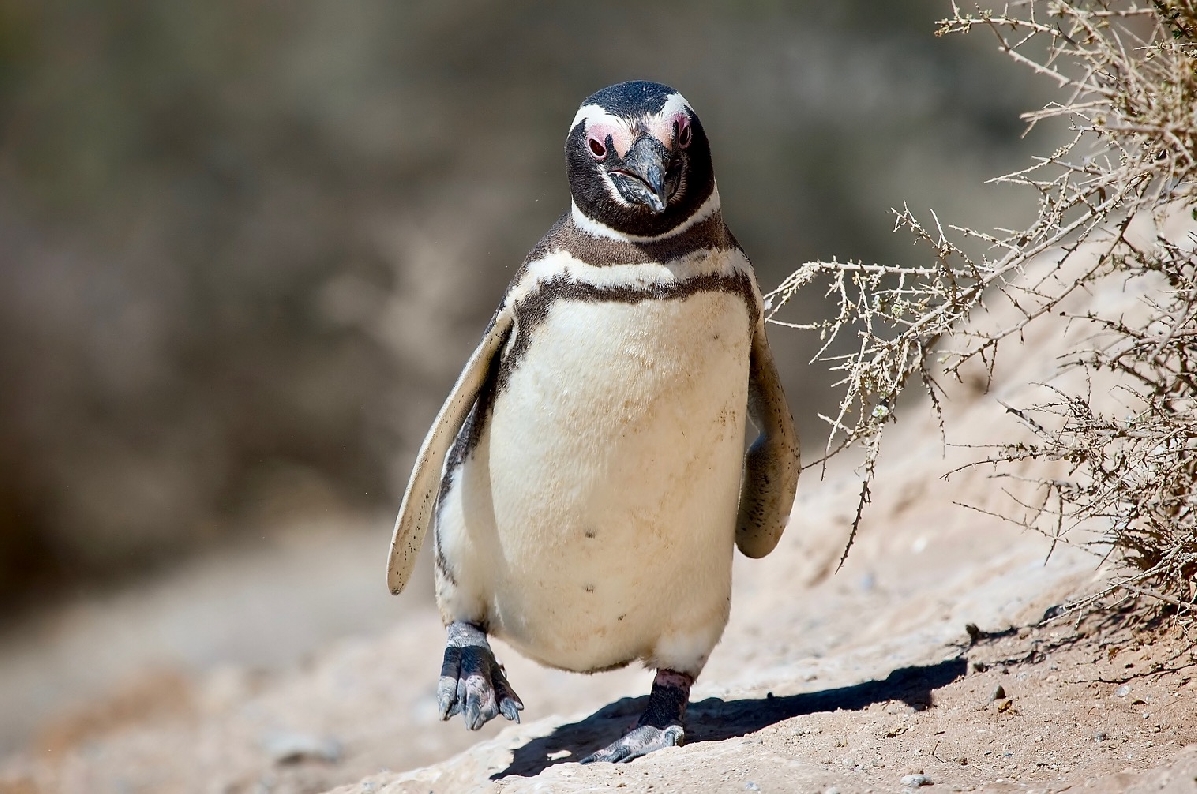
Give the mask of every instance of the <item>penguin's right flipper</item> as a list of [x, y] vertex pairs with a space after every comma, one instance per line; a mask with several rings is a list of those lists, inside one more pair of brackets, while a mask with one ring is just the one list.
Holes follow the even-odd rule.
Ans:
[[493, 317], [481, 342], [470, 358], [433, 423], [421, 447], [396, 519], [388, 563], [387, 580], [391, 593], [398, 594], [403, 590], [410, 576], [432, 518], [446, 456], [476, 399], [494, 359], [501, 351], [512, 329], [514, 313], [510, 305], [504, 303]]

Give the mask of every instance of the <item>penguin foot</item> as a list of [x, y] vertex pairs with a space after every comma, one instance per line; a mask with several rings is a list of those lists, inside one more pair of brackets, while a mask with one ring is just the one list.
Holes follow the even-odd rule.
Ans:
[[519, 722], [519, 712], [525, 706], [506, 680], [503, 666], [497, 661], [487, 641], [485, 632], [477, 626], [463, 622], [454, 622], [448, 626], [448, 638], [437, 693], [440, 718], [446, 721], [459, 712], [469, 730], [477, 730], [501, 713], [508, 720]]
[[638, 727], [615, 742], [601, 749], [581, 760], [581, 765], [599, 762], [626, 763], [656, 750], [682, 745], [684, 738], [684, 729], [679, 725], [672, 725], [663, 729], [646, 725]]
[[682, 723], [694, 677], [688, 674], [670, 670], [658, 670], [645, 711], [639, 719], [637, 727], [615, 742], [582, 759], [581, 764], [600, 762], [626, 763], [654, 751], [683, 744], [686, 735]]

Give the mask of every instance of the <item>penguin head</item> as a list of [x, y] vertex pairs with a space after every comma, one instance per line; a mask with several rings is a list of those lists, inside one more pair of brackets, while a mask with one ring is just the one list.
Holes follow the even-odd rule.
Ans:
[[586, 99], [575, 116], [565, 145], [570, 189], [577, 210], [590, 221], [624, 235], [652, 237], [665, 235], [695, 215], [716, 189], [709, 144], [699, 119], [682, 95], [666, 85], [644, 81], [630, 81], [604, 88]]

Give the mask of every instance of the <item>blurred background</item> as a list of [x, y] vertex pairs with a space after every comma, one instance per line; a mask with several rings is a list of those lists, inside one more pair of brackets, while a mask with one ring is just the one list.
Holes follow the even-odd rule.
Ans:
[[[296, 602], [229, 583], [253, 581], [291, 595], [312, 584], [299, 573], [265, 574], [292, 535], [320, 526], [321, 550], [304, 563], [386, 600], [382, 571], [391, 518], [422, 436], [519, 262], [568, 203], [561, 146], [579, 100], [609, 83], [636, 78], [658, 79], [681, 90], [700, 114], [712, 142], [726, 219], [753, 260], [766, 291], [804, 260], [829, 257], [908, 261], [915, 249], [893, 229], [889, 207], [936, 208], [953, 221], [987, 229], [1019, 222], [1011, 194], [982, 181], [1026, 164], [1040, 141], [1023, 139], [1019, 113], [1041, 105], [1042, 86], [1004, 60], [985, 31], [941, 40], [933, 35], [947, 0], [539, 3], [526, 0], [348, 1], [289, 0], [0, 0], [0, 656], [46, 640], [46, 616], [73, 609], [78, 627], [100, 625], [78, 605], [149, 587], [157, 604], [171, 603], [172, 575], [198, 559], [217, 560], [207, 592], [222, 594], [220, 613], [234, 623], [259, 605], [263, 622], [303, 622], [261, 606]], [[832, 405], [827, 373], [807, 365], [816, 341], [776, 327], [770, 331], [793, 409], [811, 449], [824, 441], [816, 414]], [[268, 659], [279, 663], [335, 634], [367, 630], [396, 616], [359, 600]], [[237, 660], [237, 642], [195, 657]], [[824, 311], [816, 293], [798, 311]]]

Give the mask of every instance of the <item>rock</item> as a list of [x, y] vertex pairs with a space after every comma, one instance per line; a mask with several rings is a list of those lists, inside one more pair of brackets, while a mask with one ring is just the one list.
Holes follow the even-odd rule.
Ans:
[[276, 764], [284, 765], [312, 761], [334, 764], [340, 761], [342, 750], [340, 742], [332, 737], [318, 737], [306, 734], [285, 732], [268, 734], [262, 741], [262, 746]]
[[902, 777], [900, 781], [901, 785], [911, 788], [915, 788], [923, 786], [929, 786], [932, 782], [928, 776], [924, 774], [909, 774]]
[[1131, 688], [1129, 684], [1123, 684], [1122, 686], [1118, 687], [1114, 694], [1118, 697], [1123, 697], [1127, 696], [1131, 692]]
[[1003, 699], [1007, 696], [1003, 686], [999, 684], [995, 688], [992, 693], [991, 698], [991, 702]]

